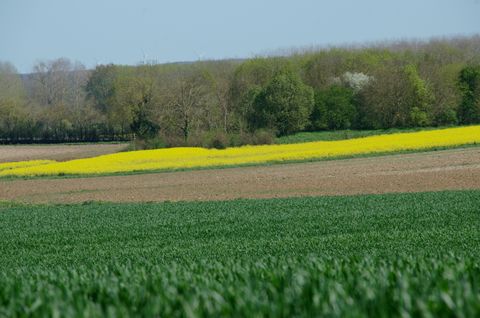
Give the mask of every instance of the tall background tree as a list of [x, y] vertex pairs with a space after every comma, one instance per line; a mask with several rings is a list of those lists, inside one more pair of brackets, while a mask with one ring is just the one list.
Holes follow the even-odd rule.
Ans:
[[299, 76], [291, 72], [284, 72], [276, 75], [268, 85], [255, 96], [252, 109], [249, 115], [249, 122], [253, 128], [267, 128], [275, 131], [280, 135], [285, 135], [297, 132], [303, 130], [309, 123], [309, 117], [312, 111], [314, 102], [313, 89], [302, 82]]
[[33, 129], [30, 116], [27, 107], [26, 95], [22, 81], [16, 69], [11, 63], [5, 62], [0, 62], [0, 137], [10, 142], [17, 142], [23, 139], [32, 139]]
[[466, 124], [480, 123], [480, 65], [476, 66], [468, 66], [462, 69], [459, 76], [459, 85], [461, 93], [462, 98], [461, 103], [459, 109], [459, 118], [461, 123]]

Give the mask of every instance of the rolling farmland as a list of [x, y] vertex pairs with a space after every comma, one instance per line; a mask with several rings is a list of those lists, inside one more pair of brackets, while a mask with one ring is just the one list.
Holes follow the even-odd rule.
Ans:
[[0, 180], [0, 200], [10, 200], [34, 203], [56, 203], [98, 201], [132, 202], [194, 200], [223, 200], [241, 198], [265, 198], [328, 195], [342, 195], [398, 192], [412, 192], [475, 189], [480, 189], [480, 147], [467, 148], [363, 158], [252, 167], [243, 167], [209, 170], [186, 171], [77, 178], [40, 178], [23, 180], [19, 178]]
[[162, 317], [196, 318], [251, 317], [480, 318], [480, 32], [478, 18], [479, 1], [404, 2], [356, 1], [245, 1], [239, 2], [185, 1], [3, 1], [0, 5], [2, 43], [0, 58], [0, 318], [95, 318]]
[[403, 151], [413, 151], [470, 145], [474, 145], [480, 142], [480, 125], [463, 127], [394, 134], [371, 136], [363, 138], [333, 141], [322, 141], [292, 144], [251, 146], [234, 147], [221, 150], [190, 147], [125, 152], [91, 158], [74, 160], [63, 162], [46, 162], [41, 164], [22, 167], [11, 167], [0, 164], [0, 177], [19, 176], [31, 177], [38, 176], [91, 175], [148, 171], [167, 171], [181, 169], [236, 166], [241, 165], [255, 165], [273, 163], [283, 163], [297, 161], [304, 161], [384, 153], [393, 153]]
[[[63, 175], [0, 178], [0, 316], [89, 316], [158, 316], [181, 317], [240, 316], [308, 317], [317, 315], [366, 317], [379, 316], [478, 316], [480, 312], [480, 248], [480, 149], [474, 145], [463, 148], [366, 156], [336, 160], [200, 170], [132, 173], [103, 176], [88, 174], [84, 177]], [[67, 163], [45, 160], [2, 163], [0, 167], [4, 173]], [[475, 144], [477, 134], [455, 135]], [[368, 140], [363, 138], [349, 141], [350, 145]]]

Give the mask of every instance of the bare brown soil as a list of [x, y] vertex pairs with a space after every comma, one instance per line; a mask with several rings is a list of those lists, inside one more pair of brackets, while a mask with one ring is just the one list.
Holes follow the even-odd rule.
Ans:
[[112, 176], [89, 178], [15, 180], [0, 180], [0, 200], [10, 200], [39, 203], [54, 202], [79, 202], [93, 200], [127, 202], [178, 200], [218, 200], [242, 198], [260, 198], [333, 195], [373, 194], [378, 193], [435, 191], [444, 190], [480, 189], [480, 147], [463, 149], [351, 159], [254, 167], [160, 173], [120, 176]]
[[0, 146], [0, 163], [5, 162], [9, 162], [46, 159], [52, 160], [63, 161], [82, 158], [92, 157], [100, 155], [118, 152], [126, 148], [127, 144], [123, 143], [121, 144], [89, 144], [71, 145], [67, 144], [53, 145], [4, 145]]

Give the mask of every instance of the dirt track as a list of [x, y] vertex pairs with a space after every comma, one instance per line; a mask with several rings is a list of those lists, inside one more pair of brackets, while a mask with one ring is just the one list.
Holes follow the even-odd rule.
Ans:
[[24, 161], [28, 160], [47, 159], [61, 161], [82, 158], [92, 157], [100, 155], [118, 152], [126, 148], [127, 144], [123, 143], [115, 144], [99, 144], [79, 144], [75, 145], [71, 144], [67, 145], [12, 145], [4, 145], [0, 146], [0, 163], [5, 162]]
[[94, 200], [126, 202], [131, 201], [198, 200], [214, 200], [244, 198], [263, 198], [301, 196], [407, 192], [465, 189], [480, 189], [480, 147], [473, 148], [366, 158], [350, 159], [309, 163], [194, 171], [88, 178], [58, 179], [0, 180], [0, 200], [12, 200], [30, 202], [78, 202]]

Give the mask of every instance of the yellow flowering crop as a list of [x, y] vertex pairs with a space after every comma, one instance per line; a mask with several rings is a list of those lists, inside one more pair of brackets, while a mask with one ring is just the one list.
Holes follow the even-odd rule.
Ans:
[[53, 163], [56, 163], [56, 161], [50, 160], [31, 160], [31, 161], [11, 162], [4, 163], [0, 163], [0, 172], [6, 170], [25, 167], [36, 166]]
[[[381, 153], [408, 150], [414, 150], [463, 145], [480, 143], [480, 126], [465, 127], [433, 130], [409, 133], [402, 133], [336, 141], [323, 141], [293, 144], [279, 145], [245, 146], [222, 150], [187, 147], [151, 150], [127, 152], [98, 156], [98, 157], [46, 164], [0, 170], [0, 176], [27, 176], [77, 174], [97, 174], [157, 170], [172, 170], [177, 169], [250, 164], [259, 164], [273, 162], [283, 162], [355, 155], [373, 153]], [[25, 165], [30, 165], [26, 161]]]

